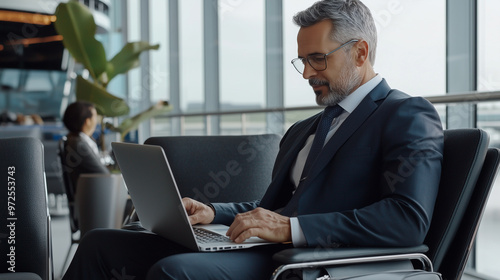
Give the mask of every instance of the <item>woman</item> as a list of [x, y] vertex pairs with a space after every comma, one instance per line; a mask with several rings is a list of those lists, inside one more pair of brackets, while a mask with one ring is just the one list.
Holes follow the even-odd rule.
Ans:
[[95, 130], [97, 123], [97, 113], [93, 104], [81, 101], [77, 101], [69, 105], [66, 110], [63, 117], [63, 123], [69, 131], [67, 135], [67, 139], [64, 152], [66, 164], [64, 167], [69, 174], [73, 187], [75, 187], [80, 174], [89, 173], [109, 173], [109, 170], [100, 162], [99, 151], [97, 145], [92, 137], [92, 135]]

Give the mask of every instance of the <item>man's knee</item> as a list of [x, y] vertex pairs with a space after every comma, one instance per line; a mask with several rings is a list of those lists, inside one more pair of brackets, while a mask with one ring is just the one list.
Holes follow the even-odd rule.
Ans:
[[[94, 252], [95, 253], [100, 252], [102, 248], [108, 248], [112, 247], [113, 242], [116, 241], [116, 235], [112, 234], [117, 230], [103, 229], [94, 229], [87, 232], [82, 238], [78, 247], [80, 251], [85, 251], [85, 255], [86, 254]], [[123, 244], [119, 245], [123, 247]]]
[[188, 263], [180, 259], [175, 256], [164, 258], [154, 264], [149, 270], [147, 276], [147, 280], [160, 280], [183, 279], [194, 279], [189, 276], [189, 272], [187, 268]]

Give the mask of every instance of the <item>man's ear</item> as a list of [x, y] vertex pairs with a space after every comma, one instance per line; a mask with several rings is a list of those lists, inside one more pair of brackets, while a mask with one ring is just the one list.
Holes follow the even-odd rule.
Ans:
[[364, 40], [359, 40], [361, 41], [356, 42], [354, 46], [355, 52], [355, 58], [356, 66], [360, 67], [364, 65], [368, 60], [369, 47], [368, 43]]

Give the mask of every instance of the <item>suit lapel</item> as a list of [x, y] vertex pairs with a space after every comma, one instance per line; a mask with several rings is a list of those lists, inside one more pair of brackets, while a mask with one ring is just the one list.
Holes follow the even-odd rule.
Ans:
[[369, 93], [356, 108], [347, 118], [338, 129], [322, 150], [316, 161], [311, 167], [307, 182], [309, 181], [318, 175], [323, 168], [329, 163], [333, 156], [337, 151], [377, 108], [378, 106], [376, 102], [377, 101], [386, 97], [390, 90], [390, 88], [386, 82], [383, 79], [382, 82]]
[[[326, 145], [316, 161], [311, 168], [308, 178], [303, 183], [309, 182], [321, 172], [332, 158], [332, 157], [343, 144], [362, 124], [373, 112], [378, 106], [375, 101], [385, 98], [391, 89], [383, 79], [382, 82], [370, 92], [344, 122]], [[319, 121], [321, 114], [311, 117], [308, 123], [293, 129], [287, 137], [291, 143], [287, 146], [282, 146], [281, 150], [288, 150], [280, 161], [279, 171], [274, 177], [272, 182], [266, 193], [262, 199], [260, 205], [265, 208], [272, 209], [276, 201], [281, 201], [279, 198], [283, 191], [283, 187], [290, 176], [290, 170], [299, 152], [303, 147], [308, 137], [315, 132], [316, 127]]]
[[[290, 134], [285, 137], [290, 140], [279, 149], [286, 152], [280, 160], [279, 170], [275, 175], [271, 184], [265, 194], [260, 203], [261, 206], [268, 209], [272, 209], [275, 204], [280, 201], [282, 196], [284, 196], [283, 192], [291, 194], [292, 190], [284, 189], [286, 182], [290, 181], [290, 174], [292, 166], [296, 159], [298, 154], [305, 144], [308, 137], [315, 132], [316, 127], [319, 121], [321, 114], [318, 114], [303, 122], [307, 122], [300, 127], [289, 132]], [[289, 198], [285, 198], [285, 204]]]

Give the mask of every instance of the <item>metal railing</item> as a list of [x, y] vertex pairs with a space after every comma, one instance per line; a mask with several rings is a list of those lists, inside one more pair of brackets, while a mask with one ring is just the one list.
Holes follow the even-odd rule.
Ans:
[[[213, 134], [209, 125], [212, 117], [220, 117], [232, 115], [241, 117], [239, 121], [242, 135], [247, 133], [248, 126], [248, 115], [255, 114], [265, 114], [307, 111], [321, 110], [321, 107], [317, 106], [301, 106], [297, 107], [281, 107], [256, 109], [234, 110], [207, 112], [179, 113], [174, 113], [158, 116], [154, 119], [157, 121], [168, 119], [179, 118], [181, 127], [179, 135], [183, 135], [186, 134], [186, 119], [200, 117], [205, 118], [206, 127], [202, 128], [205, 134]], [[475, 91], [473, 92], [466, 92], [453, 94], [430, 96], [424, 97], [430, 102], [435, 105], [441, 105], [462, 104], [466, 103], [471, 104], [500, 101], [500, 91]], [[293, 123], [295, 120], [291, 120], [286, 123]], [[150, 131], [154, 131], [153, 126]]]
[[[494, 101], [500, 101], [500, 91], [491, 91], [487, 92], [468, 92], [453, 94], [423, 97], [435, 105], [440, 104], [467, 103], [474, 103]], [[210, 115], [215, 116], [243, 114], [267, 113], [291, 111], [314, 110], [320, 108], [317, 106], [300, 106], [298, 107], [281, 107], [257, 109], [237, 110], [233, 110], [209, 112], [182, 113], [174, 114], [168, 114], [157, 117], [158, 118], [193, 117]]]

